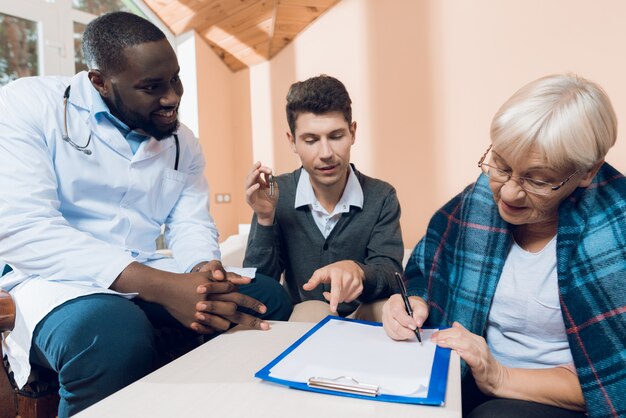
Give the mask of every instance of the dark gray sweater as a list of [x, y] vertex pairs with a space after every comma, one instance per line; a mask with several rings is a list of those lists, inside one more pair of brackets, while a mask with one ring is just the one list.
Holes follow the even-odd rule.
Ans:
[[364, 289], [357, 302], [339, 304], [338, 311], [343, 317], [354, 311], [360, 302], [366, 302], [389, 296], [394, 290], [394, 272], [402, 272], [402, 260], [404, 252], [400, 224], [400, 206], [394, 188], [386, 182], [363, 175], [352, 166], [363, 191], [364, 199], [362, 210], [357, 207], [351, 207], [349, 213], [344, 213], [326, 240], [319, 230], [307, 205], [294, 210], [296, 191], [301, 169], [275, 177], [280, 193], [273, 226], [262, 226], [257, 223], [256, 215], [253, 216], [243, 267], [257, 267], [259, 273], [273, 277], [278, 280], [284, 270], [286, 286], [294, 304], [308, 300], [324, 300], [323, 291], [330, 291], [330, 285], [321, 285], [311, 291], [304, 291], [302, 287], [317, 269], [341, 260], [352, 260], [358, 262], [365, 274]]

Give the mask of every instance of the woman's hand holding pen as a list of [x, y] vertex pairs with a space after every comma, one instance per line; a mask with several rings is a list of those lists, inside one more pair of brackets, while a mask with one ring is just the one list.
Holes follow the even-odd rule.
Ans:
[[253, 166], [247, 177], [245, 182], [246, 194], [246, 200], [248, 204], [254, 211], [257, 216], [257, 221], [260, 225], [271, 226], [274, 221], [275, 210], [279, 194], [277, 185], [273, 178], [272, 171], [269, 167], [262, 166], [261, 162], [256, 162]]
[[414, 296], [408, 297], [413, 313], [412, 317], [408, 315], [402, 298], [400, 294], [395, 294], [390, 297], [383, 307], [383, 326], [388, 336], [395, 340], [405, 340], [415, 338], [415, 329], [422, 326], [428, 316], [428, 304], [421, 298]]
[[[508, 376], [508, 369], [498, 362], [492, 355], [484, 338], [471, 333], [456, 321], [451, 328], [438, 331], [432, 335], [431, 340], [441, 347], [452, 349], [467, 363], [471, 370], [478, 387], [484, 393], [491, 396], [497, 396]], [[414, 338], [415, 334], [413, 330], [422, 326], [428, 316], [428, 305], [423, 299], [415, 296], [408, 297], [413, 311], [413, 317], [408, 316], [401, 294], [395, 294], [389, 298], [383, 307], [383, 326], [388, 336], [395, 340], [405, 340]]]
[[458, 322], [454, 322], [452, 327], [447, 329], [441, 330], [434, 333], [431, 338], [438, 346], [454, 350], [467, 364], [470, 368], [473, 376], [479, 389], [487, 395], [499, 397], [498, 391], [503, 387], [508, 375], [508, 369], [496, 360], [491, 353], [486, 341], [483, 337], [472, 333], [466, 329]]

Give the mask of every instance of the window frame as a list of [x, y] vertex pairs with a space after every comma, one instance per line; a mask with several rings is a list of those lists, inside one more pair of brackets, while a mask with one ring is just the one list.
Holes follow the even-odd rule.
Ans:
[[[98, 16], [86, 12], [74, 9], [71, 0], [0, 0], [0, 13], [36, 22], [39, 40], [38, 45], [38, 63], [39, 75], [54, 75], [71, 76], [75, 74], [74, 49], [74, 22], [86, 25]], [[176, 48], [176, 41], [174, 36], [158, 17], [148, 7], [142, 0], [133, 0], [140, 10], [165, 33], [171, 44]]]

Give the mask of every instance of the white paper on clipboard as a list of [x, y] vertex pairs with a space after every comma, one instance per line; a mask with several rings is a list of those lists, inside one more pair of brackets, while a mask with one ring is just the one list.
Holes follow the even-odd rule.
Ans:
[[418, 343], [416, 339], [405, 341], [394, 341], [387, 336], [383, 328], [352, 321], [329, 321], [271, 368], [270, 377], [278, 379], [305, 382], [312, 377], [319, 377], [329, 379], [348, 377], [363, 384], [370, 384], [378, 386], [381, 394], [411, 397], [425, 397], [428, 390], [436, 347], [429, 338], [435, 330], [423, 330], [422, 337], [423, 344]]

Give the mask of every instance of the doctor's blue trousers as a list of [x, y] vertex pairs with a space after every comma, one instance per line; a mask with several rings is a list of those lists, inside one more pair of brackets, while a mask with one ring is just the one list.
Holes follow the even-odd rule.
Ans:
[[[58, 417], [63, 418], [73, 415], [151, 372], [157, 367], [200, 344], [203, 340], [198, 335], [182, 326], [160, 305], [109, 294], [94, 294], [73, 299], [55, 308], [35, 328], [30, 355], [31, 363], [53, 370], [58, 374], [60, 401]], [[269, 320], [288, 320], [292, 310], [292, 303], [287, 293], [277, 281], [267, 276], [257, 275], [253, 283], [239, 287], [239, 292], [255, 298], [265, 304], [268, 310], [265, 314], [256, 316]], [[162, 343], [168, 338], [158, 338], [162, 329], [175, 330], [173, 341]]]

